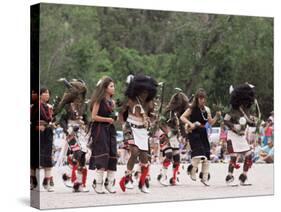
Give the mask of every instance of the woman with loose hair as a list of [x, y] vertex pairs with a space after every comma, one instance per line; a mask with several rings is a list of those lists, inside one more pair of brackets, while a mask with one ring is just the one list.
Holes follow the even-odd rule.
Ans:
[[206, 105], [206, 101], [207, 95], [203, 88], [199, 88], [196, 93], [193, 101], [191, 107], [184, 112], [180, 118], [188, 127], [189, 131], [189, 136], [188, 134], [191, 150], [191, 157], [192, 159], [191, 164], [188, 168], [188, 173], [193, 181], [196, 181], [196, 174], [198, 169], [198, 165], [202, 162], [202, 167], [200, 175], [201, 181], [204, 185], [208, 186], [208, 181], [210, 177], [209, 170], [210, 150], [210, 146], [207, 133], [205, 126], [207, 122], [211, 125], [215, 124], [215, 123], [222, 113], [217, 112], [215, 117], [212, 119], [210, 109]]
[[[102, 78], [98, 81], [96, 89], [92, 97], [90, 109], [91, 109], [91, 116], [92, 120], [90, 132], [89, 148], [91, 149], [92, 153], [89, 165], [89, 169], [94, 170], [96, 169], [96, 176], [93, 182], [93, 187], [95, 191], [99, 194], [105, 193], [103, 187], [104, 184], [106, 190], [110, 193], [115, 193], [116, 191], [114, 186], [115, 178], [115, 174], [117, 167], [117, 153], [116, 132], [115, 128], [113, 124], [116, 118], [114, 114], [114, 110], [115, 104], [113, 100], [113, 96], [115, 92], [115, 88], [113, 80], [108, 76]], [[103, 180], [105, 171], [107, 173], [105, 181]]]

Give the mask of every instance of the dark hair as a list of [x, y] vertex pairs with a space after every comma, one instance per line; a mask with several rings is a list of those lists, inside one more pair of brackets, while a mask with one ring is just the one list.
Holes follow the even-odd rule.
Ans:
[[48, 91], [49, 91], [49, 94], [51, 94], [49, 90], [50, 89], [48, 89], [44, 87], [42, 88], [40, 88], [40, 96], [44, 93]]
[[198, 107], [199, 103], [199, 100], [197, 99], [202, 98], [206, 98], [207, 96], [205, 90], [203, 88], [199, 88], [196, 92], [196, 93], [193, 100], [191, 107], [192, 109], [196, 107]]
[[253, 105], [255, 98], [255, 94], [254, 89], [247, 84], [241, 84], [243, 85], [239, 85], [232, 91], [230, 99], [230, 103], [233, 109], [237, 110], [241, 106], [246, 107], [244, 108], [249, 108]]
[[272, 120], [270, 119], [268, 119], [267, 122], [272, 123]]
[[106, 90], [110, 83], [113, 82], [114, 82], [112, 78], [107, 76], [104, 76], [99, 80], [96, 88], [93, 94], [91, 100], [90, 108], [91, 112], [94, 104], [95, 103], [99, 103], [105, 98]]
[[157, 93], [157, 88], [158, 84], [154, 78], [140, 74], [138, 75], [136, 75], [129, 84], [125, 92], [125, 96], [126, 96], [131, 99], [137, 99], [135, 98], [139, 96], [145, 91], [149, 92], [148, 93], [148, 95], [145, 101], [150, 101], [155, 98], [155, 97]]

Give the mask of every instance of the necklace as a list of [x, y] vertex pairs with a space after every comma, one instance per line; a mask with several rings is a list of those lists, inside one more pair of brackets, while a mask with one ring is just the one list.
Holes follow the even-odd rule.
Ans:
[[207, 113], [207, 117], [205, 117], [204, 112], [206, 112], [204, 108], [203, 110], [200, 108], [201, 115], [204, 120], [204, 121], [208, 121], [208, 115]]

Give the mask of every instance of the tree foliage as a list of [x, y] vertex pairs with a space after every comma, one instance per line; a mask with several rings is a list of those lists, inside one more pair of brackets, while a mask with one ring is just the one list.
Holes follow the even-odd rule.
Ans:
[[165, 92], [165, 102], [171, 97], [175, 87], [181, 87], [186, 94], [191, 95], [197, 88], [202, 87], [208, 92], [208, 105], [219, 105], [228, 106], [229, 96], [229, 86], [247, 82], [255, 85], [258, 99], [263, 115], [267, 116], [273, 108], [273, 18], [205, 14], [144, 10], [80, 6], [48, 4], [41, 4], [40, 27], [40, 85], [49, 87], [54, 95], [61, 95], [64, 89], [63, 85], [56, 81], [61, 77], [83, 79], [89, 87], [88, 97], [90, 97], [99, 78], [104, 75], [110, 76], [115, 80], [117, 91], [117, 98], [121, 98], [126, 78], [128, 74], [144, 73], [166, 83]]

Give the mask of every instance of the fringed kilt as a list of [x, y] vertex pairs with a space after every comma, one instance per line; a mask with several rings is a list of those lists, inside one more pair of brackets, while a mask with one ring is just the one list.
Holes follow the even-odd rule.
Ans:
[[246, 152], [250, 150], [250, 147], [246, 139], [245, 135], [242, 136], [238, 135], [230, 130], [228, 133], [227, 147], [227, 151], [229, 154], [234, 153], [241, 153]]
[[124, 128], [123, 126], [124, 136], [124, 141], [129, 144], [137, 146], [140, 150], [145, 151], [149, 151], [149, 138], [147, 129], [144, 127], [139, 127], [128, 122], [126, 122]]

